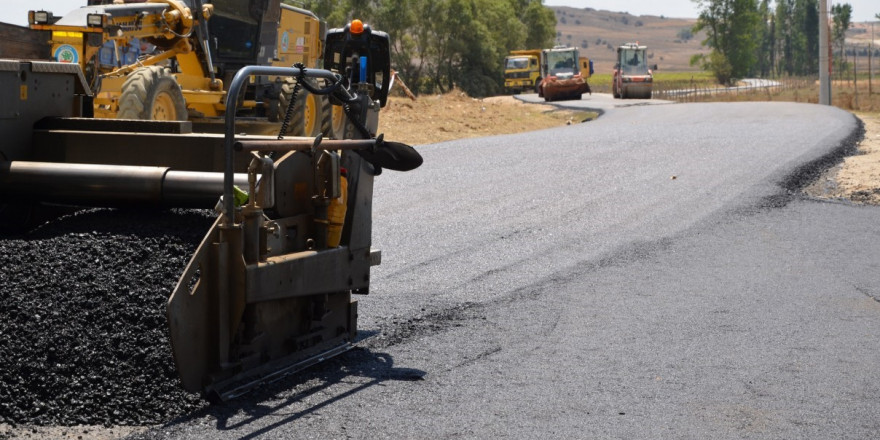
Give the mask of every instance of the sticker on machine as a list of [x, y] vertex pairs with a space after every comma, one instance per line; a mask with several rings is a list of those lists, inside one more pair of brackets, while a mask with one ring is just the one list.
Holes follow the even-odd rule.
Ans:
[[78, 63], [78, 59], [79, 57], [78, 53], [74, 47], [68, 44], [65, 44], [58, 47], [54, 52], [53, 56], [56, 61], [63, 63]]
[[281, 51], [283, 52], [287, 52], [289, 48], [289, 45], [290, 39], [288, 31], [284, 31], [281, 38]]
[[304, 51], [305, 40], [304, 37], [298, 37], [296, 40], [296, 44], [295, 53], [303, 53]]

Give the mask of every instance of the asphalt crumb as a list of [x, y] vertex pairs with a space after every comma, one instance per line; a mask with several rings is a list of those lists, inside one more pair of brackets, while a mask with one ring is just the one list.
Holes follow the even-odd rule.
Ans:
[[204, 405], [199, 396], [182, 390], [171, 353], [164, 306], [186, 264], [213, 221], [211, 212], [195, 210], [152, 211], [91, 209], [58, 218], [19, 236], [0, 238], [0, 366], [0, 424], [45, 426], [104, 425], [143, 425], [159, 423]]
[[416, 338], [437, 334], [450, 328], [464, 326], [465, 322], [477, 319], [486, 319], [480, 310], [483, 306], [477, 303], [468, 302], [431, 312], [426, 312], [423, 308], [422, 312], [410, 317], [404, 317], [395, 315], [385, 318], [383, 322], [379, 324], [380, 331], [358, 344], [371, 349], [381, 349], [400, 344]]
[[781, 194], [766, 197], [760, 207], [769, 209], [783, 207], [800, 194], [809, 186], [822, 177], [827, 171], [843, 162], [844, 158], [850, 156], [858, 154], [858, 144], [864, 137], [866, 132], [863, 120], [853, 116], [857, 123], [856, 128], [847, 137], [842, 140], [838, 146], [827, 154], [800, 166], [782, 180], [779, 184], [785, 191]]

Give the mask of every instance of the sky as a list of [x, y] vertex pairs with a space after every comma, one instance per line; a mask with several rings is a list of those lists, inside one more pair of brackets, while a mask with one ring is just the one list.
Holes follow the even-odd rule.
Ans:
[[[690, 0], [588, 0], [545, 0], [545, 5], [552, 6], [569, 6], [579, 8], [589, 7], [597, 9], [625, 12], [636, 15], [661, 15], [678, 18], [696, 18], [698, 14], [696, 4]], [[48, 10], [59, 16], [87, 3], [86, 0], [0, 0], [4, 4], [0, 8], [0, 22], [3, 22], [26, 26], [28, 10]], [[874, 15], [880, 12], [880, 2], [876, 0], [829, 0], [829, 4], [834, 3], [850, 3], [853, 7], [853, 22], [876, 21]]]

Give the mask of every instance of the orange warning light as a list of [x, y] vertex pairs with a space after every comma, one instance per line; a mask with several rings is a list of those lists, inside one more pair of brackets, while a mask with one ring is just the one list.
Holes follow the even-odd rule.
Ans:
[[353, 20], [352, 21], [350, 27], [350, 32], [357, 35], [362, 34], [364, 30], [364, 26], [362, 21], [357, 19]]

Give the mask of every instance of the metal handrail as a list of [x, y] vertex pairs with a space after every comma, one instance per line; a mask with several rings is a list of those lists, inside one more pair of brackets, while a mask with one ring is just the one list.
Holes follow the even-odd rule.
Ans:
[[[301, 69], [293, 67], [257, 66], [246, 66], [238, 71], [234, 77], [227, 91], [224, 139], [225, 157], [223, 206], [225, 219], [225, 224], [234, 225], [234, 205], [233, 196], [234, 174], [235, 114], [239, 103], [238, 99], [241, 89], [250, 76], [265, 75], [291, 77], [298, 77], [301, 73]], [[339, 75], [324, 69], [306, 69], [305, 77], [327, 79], [335, 82], [341, 79]]]

